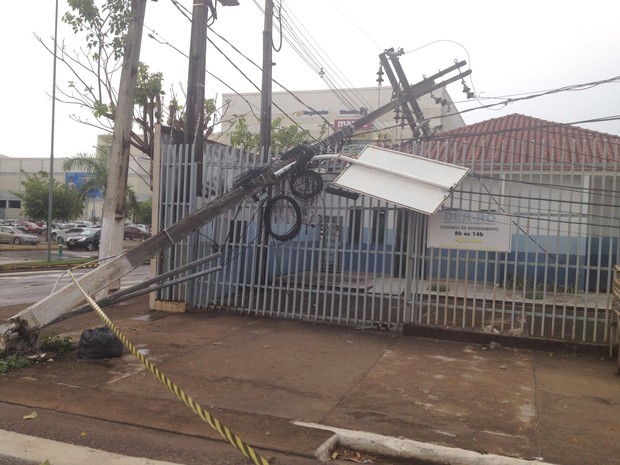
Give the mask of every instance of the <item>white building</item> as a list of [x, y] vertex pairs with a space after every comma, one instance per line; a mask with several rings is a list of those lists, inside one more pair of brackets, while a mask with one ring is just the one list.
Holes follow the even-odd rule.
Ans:
[[[312, 139], [320, 139], [332, 133], [330, 125], [337, 130], [366, 114], [392, 101], [392, 88], [388, 86], [338, 90], [314, 90], [290, 92], [273, 92], [272, 120], [280, 118], [284, 127], [296, 124], [308, 131]], [[220, 137], [213, 137], [219, 142], [229, 144], [230, 134], [239, 118], [245, 118], [249, 131], [256, 134], [260, 133], [261, 94], [257, 92], [240, 94], [223, 94], [223, 119]], [[444, 131], [463, 127], [465, 123], [457, 111], [444, 87], [434, 93], [422, 96], [417, 102], [432, 131]], [[412, 131], [408, 125], [395, 120], [396, 112], [389, 112], [355, 134], [352, 139], [355, 143], [374, 142], [380, 138], [391, 144], [412, 138]]]
[[[50, 173], [50, 157], [24, 158], [12, 157], [0, 154], [0, 219], [25, 219], [21, 207], [21, 201], [16, 194], [23, 191], [22, 182], [26, 180], [27, 175], [32, 176], [42, 171]], [[151, 198], [150, 174], [151, 170], [151, 160], [143, 154], [134, 154], [130, 160], [128, 179], [128, 186], [132, 186], [138, 201], [144, 201]], [[67, 158], [54, 158], [54, 179], [61, 183], [69, 183], [71, 177], [79, 184], [79, 179], [88, 175], [83, 171], [77, 171], [67, 172], [62, 168]], [[104, 200], [102, 194], [90, 196], [82, 220], [89, 220], [94, 217], [101, 218]]]

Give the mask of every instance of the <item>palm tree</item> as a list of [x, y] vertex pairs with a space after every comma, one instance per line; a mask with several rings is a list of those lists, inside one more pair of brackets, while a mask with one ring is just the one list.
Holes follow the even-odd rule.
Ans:
[[[78, 153], [75, 157], [67, 159], [63, 165], [64, 171], [82, 171], [91, 174], [79, 188], [78, 192], [82, 202], [87, 202], [92, 193], [98, 191], [105, 197], [105, 192], [107, 188], [109, 157], [109, 147], [98, 147], [96, 154], [84, 153]], [[135, 210], [137, 203], [135, 192], [129, 185], [127, 189], [126, 215]]]
[[83, 171], [90, 174], [87, 180], [80, 186], [80, 190], [85, 198], [87, 193], [98, 190], [104, 194], [107, 186], [107, 182], [109, 158], [109, 150], [98, 150], [96, 155], [85, 153], [78, 153], [75, 157], [67, 159], [63, 165], [64, 171]]

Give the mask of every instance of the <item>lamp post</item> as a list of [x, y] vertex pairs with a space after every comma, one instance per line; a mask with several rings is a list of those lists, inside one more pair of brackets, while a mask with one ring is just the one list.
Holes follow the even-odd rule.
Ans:
[[56, 92], [56, 78], [57, 56], [57, 44], [58, 22], [58, 0], [56, 0], [55, 5], [54, 36], [54, 48], [53, 71], [52, 107], [51, 124], [51, 136], [50, 159], [49, 189], [48, 202], [48, 213], [46, 233], [47, 235], [47, 262], [51, 261], [51, 230], [53, 218], [53, 198], [54, 176], [54, 158], [55, 114]]

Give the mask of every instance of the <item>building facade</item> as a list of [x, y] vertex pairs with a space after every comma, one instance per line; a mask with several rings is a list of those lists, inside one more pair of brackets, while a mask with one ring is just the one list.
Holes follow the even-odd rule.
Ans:
[[[16, 194], [23, 191], [22, 183], [27, 177], [42, 172], [50, 173], [50, 157], [23, 158], [0, 155], [0, 219], [25, 219], [22, 209], [21, 200]], [[143, 154], [132, 154], [129, 166], [128, 185], [132, 187], [136, 195], [138, 201], [144, 201], [151, 198], [151, 160]], [[54, 158], [54, 180], [60, 183], [78, 187], [88, 178], [89, 173], [77, 170], [65, 171], [62, 167], [68, 158]], [[102, 192], [91, 192], [88, 198], [88, 204], [85, 209], [84, 216], [81, 220], [92, 220], [92, 218], [101, 218], [104, 200]], [[100, 141], [105, 140], [105, 136], [101, 136]]]
[[[310, 142], [326, 137], [334, 131], [343, 128], [355, 120], [380, 107], [389, 103], [393, 98], [391, 86], [337, 90], [319, 90], [299, 91], [294, 93], [278, 92], [273, 93], [272, 119], [281, 118], [283, 127], [296, 125], [309, 132]], [[261, 94], [257, 92], [240, 94], [223, 94], [223, 119], [221, 133], [215, 137], [218, 142], [229, 144], [230, 136], [239, 118], [244, 118], [250, 132], [257, 134], [260, 132]], [[444, 87], [435, 93], [422, 96], [417, 102], [432, 132], [450, 130], [462, 127], [466, 124], [457, 111]], [[402, 114], [390, 112], [356, 133], [351, 139], [350, 144], [362, 146], [381, 140], [390, 145], [412, 137], [412, 129], [400, 118]]]

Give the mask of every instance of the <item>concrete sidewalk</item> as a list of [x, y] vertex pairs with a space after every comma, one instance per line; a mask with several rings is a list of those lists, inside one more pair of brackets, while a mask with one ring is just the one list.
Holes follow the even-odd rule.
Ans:
[[[404, 336], [400, 333], [215, 313], [169, 314], [149, 311], [145, 296], [104, 310], [126, 336], [168, 377], [244, 441], [279, 463], [314, 463], [319, 450], [327, 460], [336, 442], [376, 456], [412, 449], [430, 463], [522, 463], [526, 459], [566, 465], [617, 465], [620, 430], [620, 377], [614, 375], [616, 365], [610, 360], [571, 354], [489, 347]], [[102, 361], [80, 361], [71, 353], [52, 363], [38, 364], [0, 377], [0, 428], [55, 439], [53, 428], [36, 428], [37, 422], [54, 421], [63, 440], [96, 448], [97, 437], [72, 435], [65, 423], [77, 429], [88, 423], [93, 430], [111, 428], [137, 428], [136, 438], [174, 433], [176, 438], [212, 440], [236, 453], [240, 464], [246, 459], [173, 395], [127, 351], [122, 358]], [[136, 450], [133, 445], [116, 441], [109, 446], [110, 451], [191, 465], [204, 462], [204, 457], [180, 456], [171, 448]], [[82, 330], [103, 325], [93, 312], [49, 326], [43, 333], [69, 335], [77, 343]], [[7, 319], [22, 308], [0, 308], [0, 320]], [[22, 416], [36, 409], [39, 418], [25, 422]], [[385, 447], [389, 442], [396, 452]]]

